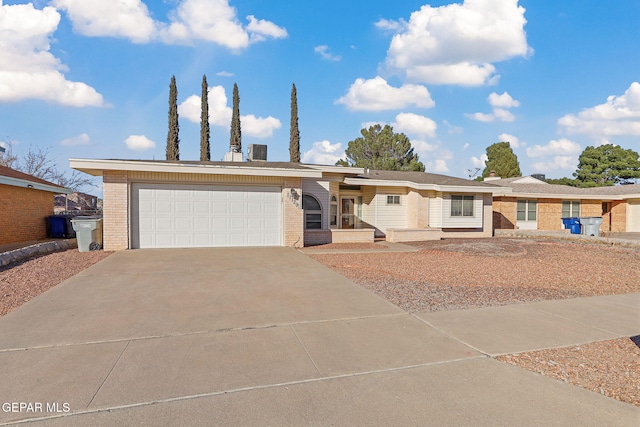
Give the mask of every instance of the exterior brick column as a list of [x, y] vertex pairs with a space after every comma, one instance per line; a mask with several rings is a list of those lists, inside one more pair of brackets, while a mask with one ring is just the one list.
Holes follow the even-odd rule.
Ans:
[[129, 191], [128, 176], [127, 172], [104, 171], [103, 176], [103, 248], [107, 251], [113, 251], [129, 249]]

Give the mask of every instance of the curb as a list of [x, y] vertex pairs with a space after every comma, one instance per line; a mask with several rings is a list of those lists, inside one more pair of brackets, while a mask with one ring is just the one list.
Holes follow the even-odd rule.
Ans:
[[70, 249], [78, 247], [76, 239], [63, 239], [58, 241], [53, 241], [40, 243], [0, 254], [0, 267], [4, 267], [10, 264], [16, 263], [33, 257]]

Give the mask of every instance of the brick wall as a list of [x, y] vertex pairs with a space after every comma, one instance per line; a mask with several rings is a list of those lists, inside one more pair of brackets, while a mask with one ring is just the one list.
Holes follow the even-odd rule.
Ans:
[[537, 230], [563, 230], [562, 215], [562, 200], [558, 199], [546, 199], [542, 198], [538, 200], [538, 223]]
[[129, 235], [128, 237], [129, 223], [128, 219], [129, 211], [129, 188], [127, 172], [105, 171], [103, 177], [103, 244], [104, 250], [111, 251], [129, 249]]
[[[284, 246], [300, 247], [304, 246], [304, 217], [302, 207], [302, 183], [301, 178], [285, 178], [283, 185], [282, 192], [284, 224]], [[291, 193], [292, 188], [295, 190], [298, 196], [297, 200], [292, 198]]]
[[610, 231], [615, 232], [626, 232], [627, 208], [627, 201], [613, 201], [610, 215], [611, 229]]
[[493, 229], [515, 229], [516, 225], [516, 198], [508, 197], [496, 197], [493, 201]]
[[46, 217], [53, 214], [54, 200], [54, 193], [33, 189], [4, 185], [0, 185], [0, 205], [2, 209], [0, 216], [0, 244], [6, 244], [38, 240], [46, 238]]

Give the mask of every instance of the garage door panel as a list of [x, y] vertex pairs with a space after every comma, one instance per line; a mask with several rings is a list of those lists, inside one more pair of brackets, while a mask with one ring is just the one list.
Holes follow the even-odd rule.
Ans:
[[132, 246], [146, 248], [181, 247], [242, 246], [281, 245], [282, 234], [281, 201], [281, 188], [277, 187], [220, 186], [181, 184], [169, 185], [165, 184], [133, 184], [132, 191]]

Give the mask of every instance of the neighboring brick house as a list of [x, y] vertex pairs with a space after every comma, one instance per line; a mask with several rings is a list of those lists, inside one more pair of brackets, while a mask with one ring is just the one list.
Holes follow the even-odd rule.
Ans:
[[446, 237], [489, 237], [493, 235], [491, 206], [494, 193], [505, 189], [490, 184], [423, 172], [396, 172], [282, 162], [220, 162], [69, 159], [72, 168], [103, 178], [103, 238], [105, 250], [140, 248], [232, 246], [299, 246], [335, 242], [373, 242], [375, 237], [385, 237], [389, 241], [425, 240]]
[[102, 200], [96, 196], [80, 192], [75, 192], [68, 194], [58, 194], [55, 196], [54, 211], [56, 214], [67, 213], [76, 213], [80, 214], [87, 213], [94, 213], [102, 210]]
[[563, 185], [550, 184], [529, 176], [504, 179], [490, 179], [489, 183], [501, 186], [505, 189], [503, 194], [497, 193], [493, 201], [493, 229], [561, 230], [563, 226], [561, 218], [595, 216], [604, 217], [600, 230], [604, 232], [640, 232], [640, 184], [590, 188], [579, 188]]
[[0, 214], [0, 244], [7, 244], [38, 240], [46, 238], [46, 217], [53, 214], [54, 209], [54, 198], [55, 194], [72, 192], [71, 190], [35, 177], [4, 166], [0, 166], [0, 205], [2, 210]]

